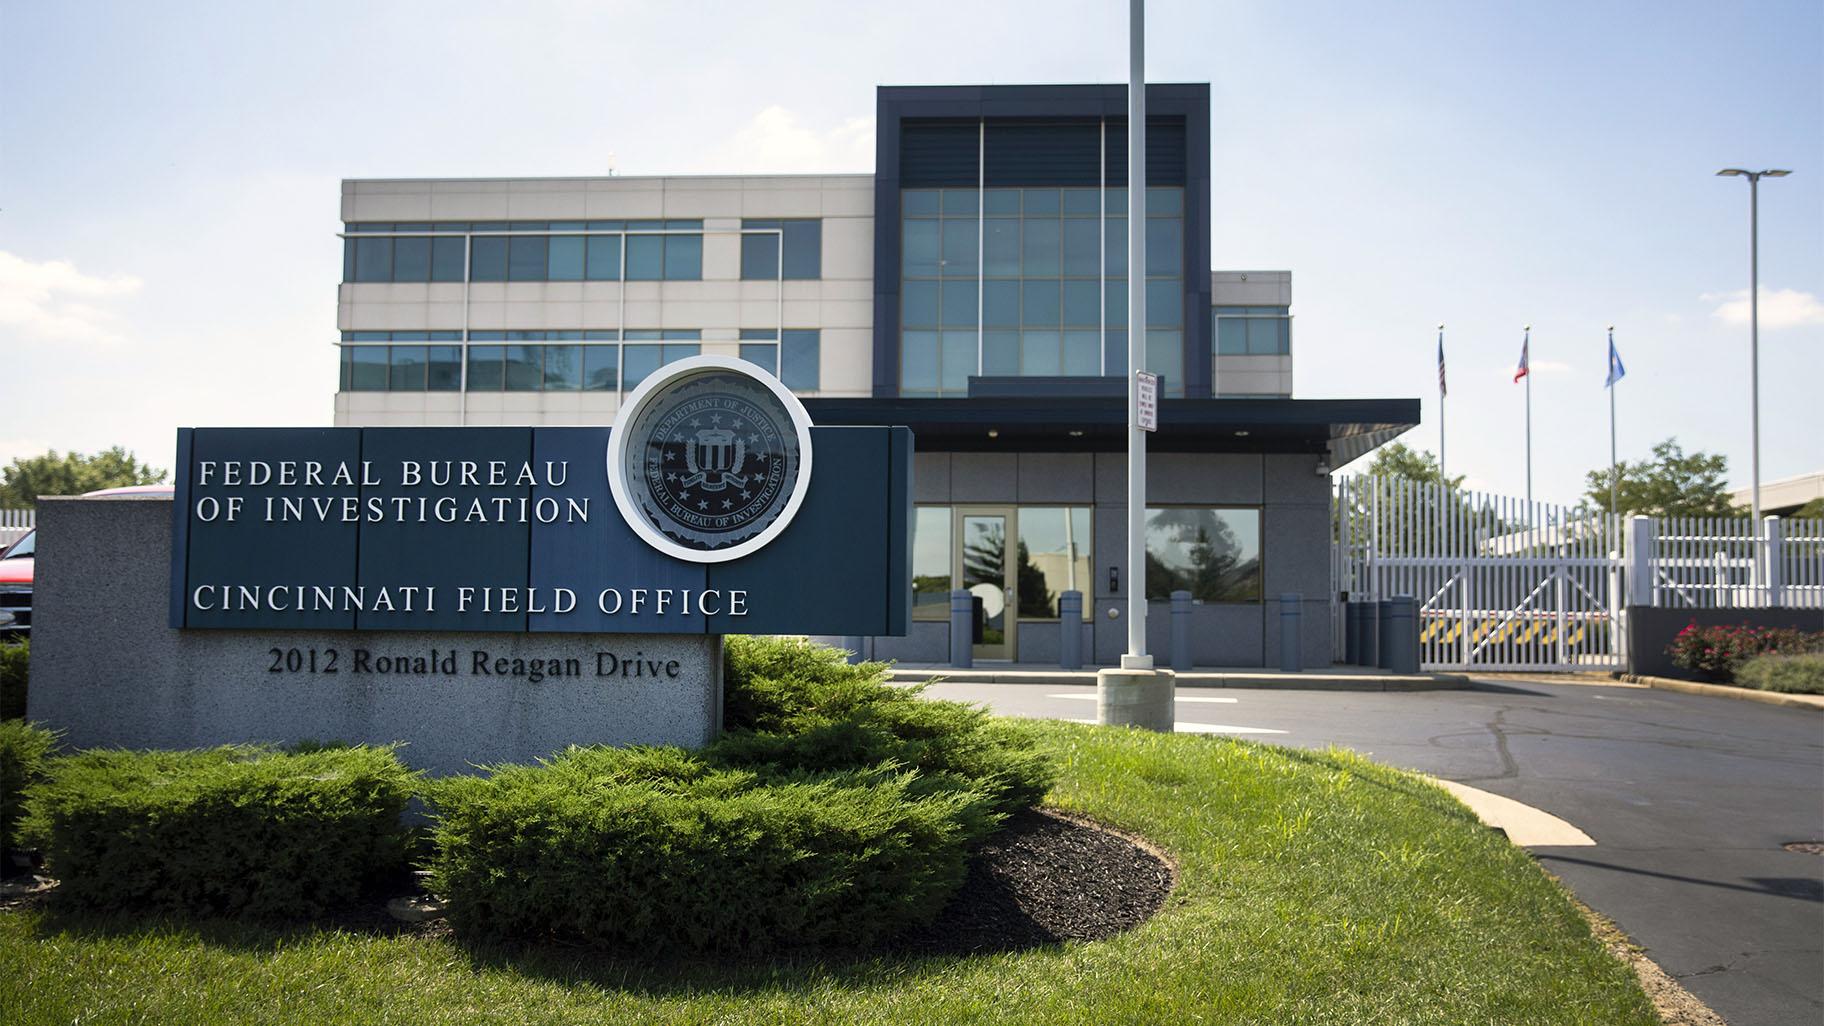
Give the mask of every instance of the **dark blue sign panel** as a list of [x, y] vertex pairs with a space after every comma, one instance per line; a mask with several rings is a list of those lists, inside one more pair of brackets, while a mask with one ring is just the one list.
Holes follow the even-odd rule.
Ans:
[[[707, 563], [663, 553], [629, 525], [608, 481], [609, 428], [471, 428], [183, 429], [179, 431], [173, 543], [171, 625], [179, 628], [425, 630], [522, 632], [904, 634], [909, 627], [912, 437], [906, 428], [810, 427], [814, 461], [801, 503], [782, 531], [748, 554]], [[701, 477], [716, 453], [702, 447], [677, 458]], [[740, 495], [724, 453], [722, 466], [730, 500]]]

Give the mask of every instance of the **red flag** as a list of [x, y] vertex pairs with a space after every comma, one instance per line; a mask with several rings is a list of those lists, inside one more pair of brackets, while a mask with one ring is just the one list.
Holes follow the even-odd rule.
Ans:
[[1530, 331], [1523, 340], [1522, 352], [1518, 366], [1514, 376], [1513, 381], [1517, 383], [1529, 374], [1529, 362], [1528, 351], [1530, 347]]

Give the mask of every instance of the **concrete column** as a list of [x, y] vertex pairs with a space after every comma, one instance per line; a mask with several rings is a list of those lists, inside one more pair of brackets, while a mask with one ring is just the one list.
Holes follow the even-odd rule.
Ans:
[[1763, 562], [1765, 569], [1762, 579], [1766, 582], [1765, 605], [1775, 607], [1783, 606], [1783, 536], [1781, 519], [1777, 516], [1764, 517], [1762, 552], [1756, 554]]
[[843, 647], [848, 653], [848, 663], [857, 664], [864, 661], [863, 651], [864, 643], [862, 636], [844, 636], [843, 641]]
[[1359, 656], [1356, 665], [1367, 667], [1379, 666], [1379, 629], [1378, 617], [1379, 603], [1374, 601], [1358, 602]]
[[1382, 640], [1385, 667], [1396, 674], [1415, 674], [1419, 672], [1416, 602], [1412, 596], [1396, 596], [1385, 604], [1387, 611], [1385, 622], [1387, 628]]
[[1059, 663], [1061, 668], [1067, 670], [1081, 669], [1082, 664], [1082, 641], [1084, 632], [1082, 618], [1083, 595], [1080, 591], [1068, 590], [1059, 595]]
[[1123, 725], [1170, 733], [1175, 729], [1175, 678], [1172, 671], [1162, 669], [1144, 670], [1111, 668], [1097, 671], [1097, 703], [1098, 723], [1104, 725]]
[[1188, 672], [1192, 667], [1191, 631], [1192, 597], [1190, 591], [1178, 590], [1170, 593], [1170, 622], [1169, 649], [1171, 667], [1178, 672]]
[[1655, 526], [1651, 518], [1639, 514], [1630, 519], [1628, 526], [1626, 556], [1628, 568], [1628, 604], [1634, 606], [1653, 606], [1654, 581], [1652, 566], [1655, 544]]
[[1349, 600], [1345, 605], [1344, 627], [1345, 635], [1345, 651], [1344, 662], [1348, 665], [1361, 665], [1361, 603]]
[[[1390, 651], [1392, 647], [1390, 618], [1392, 603], [1392, 599], [1384, 599], [1375, 604], [1374, 615], [1376, 626], [1377, 643], [1376, 650], [1377, 659], [1374, 665], [1383, 669], [1389, 668]], [[1466, 617], [1464, 628], [1467, 634], [1469, 627]]]
[[955, 589], [950, 594], [950, 665], [959, 668], [971, 668], [973, 663], [973, 596], [967, 589]]
[[1302, 595], [1298, 593], [1282, 593], [1279, 600], [1280, 642], [1280, 669], [1284, 672], [1299, 672], [1302, 668], [1301, 635]]

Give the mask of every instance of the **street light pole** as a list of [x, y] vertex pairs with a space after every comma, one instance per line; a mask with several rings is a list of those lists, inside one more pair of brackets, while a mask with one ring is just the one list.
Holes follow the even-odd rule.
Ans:
[[1745, 177], [1750, 184], [1751, 202], [1751, 285], [1750, 291], [1751, 325], [1751, 517], [1754, 531], [1759, 532], [1761, 523], [1759, 407], [1758, 402], [1758, 182], [1763, 177], [1779, 178], [1789, 175], [1791, 171], [1783, 169], [1766, 169], [1759, 172], [1736, 168], [1728, 168], [1717, 172], [1718, 176]]

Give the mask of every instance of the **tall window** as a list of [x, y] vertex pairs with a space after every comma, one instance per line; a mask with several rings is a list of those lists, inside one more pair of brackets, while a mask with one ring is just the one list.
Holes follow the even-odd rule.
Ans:
[[1066, 590], [1075, 590], [1087, 596], [1082, 608], [1082, 617], [1086, 620], [1093, 618], [1091, 565], [1092, 511], [1090, 507], [1023, 507], [1018, 507], [1017, 579], [1016, 584], [1019, 618], [1024, 619], [1055, 619], [1059, 617], [1059, 598]]
[[[813, 280], [821, 277], [821, 221], [816, 219], [745, 219], [742, 223], [742, 278], [749, 280]], [[780, 259], [782, 249], [784, 258], [782, 274]], [[755, 233], [754, 229], [778, 229]]]
[[1256, 508], [1149, 507], [1146, 516], [1146, 595], [1149, 600], [1168, 601], [1173, 590], [1188, 590], [1194, 600], [1206, 602], [1260, 602], [1262, 597], [1260, 510]]
[[820, 332], [815, 329], [787, 329], [782, 333], [774, 329], [741, 329], [739, 354], [741, 358], [760, 366], [777, 377], [789, 389], [796, 391], [816, 391], [820, 386]]
[[[969, 376], [1067, 376], [1124, 375], [1127, 349], [1127, 190], [1091, 188], [912, 189], [901, 192], [901, 393], [910, 396], [965, 395]], [[1183, 395], [1183, 190], [1174, 186], [1147, 189], [1147, 367], [1165, 375], [1167, 394]]]
[[948, 598], [953, 578], [951, 531], [952, 512], [949, 506], [920, 506], [915, 509], [913, 544], [913, 616], [919, 619], [948, 619]]

